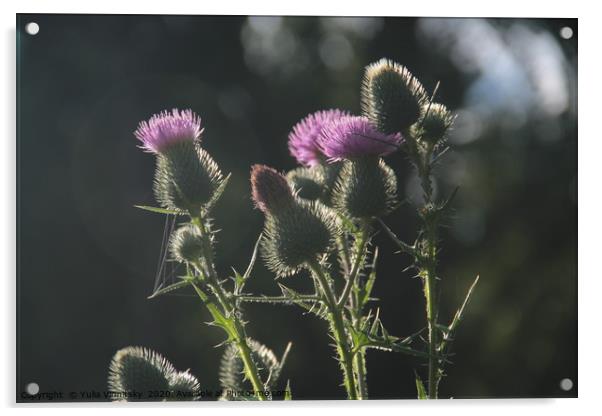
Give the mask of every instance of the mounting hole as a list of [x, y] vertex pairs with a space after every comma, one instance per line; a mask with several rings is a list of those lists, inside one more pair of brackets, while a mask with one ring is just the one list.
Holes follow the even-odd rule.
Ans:
[[27, 394], [32, 395], [32, 396], [38, 394], [40, 390], [39, 385], [36, 383], [32, 382], [32, 383], [27, 384], [25, 389]]
[[573, 36], [573, 30], [571, 27], [565, 26], [560, 29], [559, 33], [562, 38], [566, 40], [571, 39]]
[[573, 386], [573, 381], [569, 378], [565, 378], [560, 381], [560, 388], [564, 391], [568, 391], [572, 390]]
[[35, 35], [38, 33], [39, 33], [40, 28], [38, 24], [34, 22], [30, 22], [25, 25], [25, 31], [30, 35]]

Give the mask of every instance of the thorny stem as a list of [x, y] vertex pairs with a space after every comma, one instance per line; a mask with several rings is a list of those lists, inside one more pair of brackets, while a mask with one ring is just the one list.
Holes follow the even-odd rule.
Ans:
[[432, 193], [431, 172], [429, 160], [432, 149], [427, 149], [426, 155], [421, 161], [418, 168], [419, 174], [424, 192], [425, 202], [423, 215], [425, 235], [424, 236], [424, 252], [425, 258], [420, 268], [419, 273], [423, 280], [428, 330], [429, 357], [428, 368], [428, 399], [437, 399], [438, 395], [438, 384], [440, 376], [438, 353], [438, 330], [437, 326], [438, 308], [436, 297], [437, 290], [436, 287], [437, 283], [436, 279], [437, 233], [438, 224], [437, 215], [434, 216], [428, 211], [432, 209]]
[[[347, 285], [350, 290], [357, 285], [357, 277], [361, 268], [362, 263], [369, 238], [370, 227], [368, 221], [362, 221], [359, 242], [356, 243], [357, 249], [356, 255], [352, 269], [347, 277]], [[364, 400], [368, 398], [368, 392], [366, 376], [365, 348], [361, 348], [354, 356], [354, 371], [357, 382], [359, 399]], [[349, 299], [352, 313], [352, 324], [356, 330], [359, 330], [360, 322], [357, 315], [361, 315], [361, 311], [357, 310], [359, 307], [356, 297], [356, 293], [352, 293], [352, 295]], [[344, 304], [347, 296], [344, 290], [338, 305]]]
[[352, 289], [355, 285], [362, 261], [364, 257], [364, 253], [367, 243], [369, 239], [369, 224], [366, 222], [362, 222], [361, 234], [359, 242], [357, 245], [357, 251], [353, 266], [350, 272], [341, 296], [337, 304], [338, 307], [344, 306], [348, 299]]
[[196, 225], [199, 229], [203, 238], [203, 258], [206, 270], [203, 270], [202, 264], [194, 264], [207, 278], [209, 286], [215, 294], [221, 305], [225, 313], [225, 315], [233, 324], [229, 335], [232, 337], [238, 349], [245, 371], [246, 376], [250, 381], [259, 400], [266, 400], [266, 396], [260, 393], [265, 390], [259, 374], [258, 369], [253, 359], [251, 350], [247, 342], [247, 338], [242, 321], [238, 315], [236, 309], [228, 297], [219, 283], [219, 279], [214, 266], [210, 237], [201, 217], [192, 217], [191, 222]]
[[347, 336], [344, 323], [343, 309], [337, 305], [338, 304], [320, 264], [315, 259], [307, 264], [317, 279], [325, 296], [328, 309], [331, 320], [331, 326], [335, 340], [344, 375], [344, 382], [349, 399], [356, 400], [358, 399], [356, 386], [353, 369], [352, 355]]

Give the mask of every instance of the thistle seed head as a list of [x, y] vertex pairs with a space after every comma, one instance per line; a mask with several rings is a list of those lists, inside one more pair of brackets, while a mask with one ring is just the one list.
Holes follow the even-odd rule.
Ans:
[[420, 118], [422, 106], [427, 99], [426, 91], [420, 82], [411, 73], [407, 68], [390, 60], [384, 58], [367, 66], [362, 85], [362, 106], [363, 114], [383, 132], [390, 134], [398, 132], [404, 132]]
[[251, 176], [252, 198], [255, 203], [256, 207], [266, 214], [280, 211], [294, 203], [294, 199], [293, 192], [285, 177], [274, 169], [264, 165], [253, 165], [251, 171]]
[[383, 216], [393, 211], [397, 204], [397, 180], [394, 172], [382, 159], [372, 158], [365, 158], [352, 161], [346, 161], [344, 164], [333, 191], [333, 205], [348, 217], [366, 219]]

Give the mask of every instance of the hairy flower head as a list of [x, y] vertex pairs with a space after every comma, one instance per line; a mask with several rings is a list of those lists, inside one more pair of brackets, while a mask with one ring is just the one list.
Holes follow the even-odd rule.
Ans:
[[251, 174], [252, 198], [255, 203], [256, 207], [265, 213], [276, 211], [290, 204], [294, 199], [293, 192], [285, 177], [274, 169], [264, 165], [252, 165]]
[[166, 110], [154, 115], [147, 121], [142, 121], [134, 133], [137, 139], [141, 141], [141, 146], [145, 151], [157, 154], [162, 153], [173, 144], [187, 141], [194, 142], [200, 140], [202, 132], [200, 117], [191, 110], [182, 110], [174, 109], [170, 112]]
[[380, 131], [387, 133], [404, 132], [417, 121], [421, 113], [421, 107], [427, 99], [426, 91], [420, 82], [406, 67], [385, 58], [367, 66], [365, 72], [362, 87], [362, 108], [364, 115], [374, 123]]
[[318, 165], [324, 158], [322, 152], [317, 142], [324, 127], [342, 117], [350, 115], [349, 113], [338, 109], [332, 109], [330, 110], [318, 111], [307, 116], [295, 125], [289, 135], [289, 150], [293, 157], [301, 164], [308, 167]]
[[352, 116], [347, 116], [333, 122], [324, 128], [319, 140], [319, 144], [322, 151], [331, 161], [337, 160], [361, 158], [367, 156], [384, 156], [397, 150], [402, 140], [400, 133], [392, 134], [386, 134], [379, 131], [366, 117]]
[[[197, 379], [188, 372], [178, 372], [170, 362], [159, 353], [143, 347], [127, 347], [120, 350], [114, 355], [109, 368], [108, 386], [110, 391], [116, 393], [137, 392], [142, 393], [138, 400], [148, 401], [153, 400], [161, 400], [160, 396], [148, 393], [157, 391], [172, 392], [165, 398], [173, 400], [197, 400], [200, 392], [200, 386]], [[122, 394], [117, 394], [112, 400], [123, 400]], [[127, 398], [127, 400], [136, 400], [135, 395], [134, 398]]]

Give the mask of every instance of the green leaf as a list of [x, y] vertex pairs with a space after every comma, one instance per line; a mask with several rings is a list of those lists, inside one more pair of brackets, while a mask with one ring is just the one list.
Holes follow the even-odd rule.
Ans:
[[190, 285], [192, 281], [189, 276], [186, 276], [183, 281], [177, 282], [168, 286], [155, 291], [154, 293], [150, 295], [147, 299], [152, 299], [157, 297], [168, 293]]
[[147, 211], [161, 214], [174, 215], [184, 215], [184, 213], [180, 211], [166, 209], [158, 207], [147, 206], [141, 205], [134, 205], [134, 207]]
[[284, 400], [286, 401], [291, 400], [293, 399], [292, 392], [290, 385], [290, 378], [287, 382], [284, 396]]
[[428, 399], [427, 393], [424, 384], [416, 372], [415, 374], [415, 378], [417, 393], [417, 398], [421, 400], [425, 400]]
[[480, 275], [477, 275], [474, 281], [470, 287], [461, 306], [456, 312], [452, 321], [446, 329], [447, 331], [442, 342], [441, 343], [440, 348], [442, 352], [445, 347], [447, 342], [451, 340], [453, 333], [461, 321], [463, 317], [465, 309], [479, 280]]
[[376, 266], [378, 255], [378, 247], [376, 247], [374, 251], [373, 259], [371, 267], [371, 272], [364, 286], [359, 290], [360, 311], [370, 299], [370, 294], [371, 294], [376, 277]]

